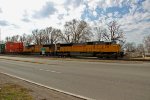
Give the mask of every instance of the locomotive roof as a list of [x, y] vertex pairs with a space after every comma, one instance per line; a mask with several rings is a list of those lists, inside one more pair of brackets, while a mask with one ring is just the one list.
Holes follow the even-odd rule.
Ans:
[[79, 45], [89, 45], [102, 44], [108, 45], [111, 44], [116, 44], [114, 42], [110, 42], [98, 41], [91, 41], [91, 42], [77, 43], [58, 43], [58, 45], [62, 46], [66, 46]]
[[[117, 44], [113, 42], [109, 42], [99, 41], [91, 41], [91, 42], [77, 43], [59, 43], [55, 45], [66, 46], [80, 45], [89, 45], [102, 44], [108, 45], [113, 44]], [[44, 45], [42, 46], [44, 47], [52, 47], [56, 44], [46, 44]], [[32, 47], [36, 45], [34, 45], [29, 45], [26, 47]]]

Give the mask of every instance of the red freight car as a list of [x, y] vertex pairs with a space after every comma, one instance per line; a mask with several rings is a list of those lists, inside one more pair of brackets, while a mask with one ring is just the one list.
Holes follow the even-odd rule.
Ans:
[[6, 52], [7, 53], [22, 53], [23, 51], [23, 43], [21, 42], [7, 42], [6, 45], [6, 50], [5, 48]]

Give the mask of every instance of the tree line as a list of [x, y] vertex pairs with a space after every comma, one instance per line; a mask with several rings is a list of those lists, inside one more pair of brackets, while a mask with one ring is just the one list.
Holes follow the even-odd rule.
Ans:
[[148, 35], [144, 37], [143, 42], [144, 43], [137, 44], [134, 42], [129, 42], [125, 43], [124, 48], [127, 53], [133, 53], [137, 52], [144, 55], [146, 53], [150, 53], [150, 35]]
[[27, 34], [19, 35], [10, 36], [6, 37], [5, 41], [8, 42], [8, 41], [17, 42], [23, 42], [29, 44], [38, 44], [36, 45], [47, 44], [64, 43], [80, 43], [92, 41], [122, 41], [123, 43], [123, 32], [124, 31], [120, 30], [120, 25], [115, 21], [111, 21], [111, 22], [107, 24], [107, 28], [103, 28], [100, 26], [90, 26], [86, 21], [73, 19], [73, 20], [66, 22], [64, 26], [63, 30], [57, 29], [52, 27], [48, 27], [44, 29], [37, 29], [33, 30], [31, 34]]

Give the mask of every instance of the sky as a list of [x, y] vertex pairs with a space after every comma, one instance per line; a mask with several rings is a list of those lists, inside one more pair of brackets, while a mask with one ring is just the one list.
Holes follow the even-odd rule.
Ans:
[[70, 21], [73, 19], [84, 20], [88, 22], [91, 26], [94, 26], [96, 22], [97, 24], [101, 26], [106, 26], [106, 23], [108, 23], [112, 20], [116, 20], [120, 25], [120, 28], [124, 31], [126, 39], [127, 42], [131, 42], [142, 43], [144, 35], [145, 36], [150, 35], [150, 0], [0, 0], [0, 23], [1, 37], [3, 40], [8, 36], [17, 35], [22, 35], [23, 33], [30, 34], [32, 33], [32, 30], [37, 29], [44, 29], [44, 28], [52, 26], [52, 27], [57, 28], [63, 29], [65, 22]]

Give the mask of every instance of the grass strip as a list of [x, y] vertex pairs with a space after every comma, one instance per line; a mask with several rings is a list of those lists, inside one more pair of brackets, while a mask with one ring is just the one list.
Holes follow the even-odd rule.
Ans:
[[31, 92], [31, 90], [25, 88], [19, 85], [10, 83], [5, 83], [7, 84], [0, 84], [0, 100], [33, 100], [32, 96], [28, 93]]

